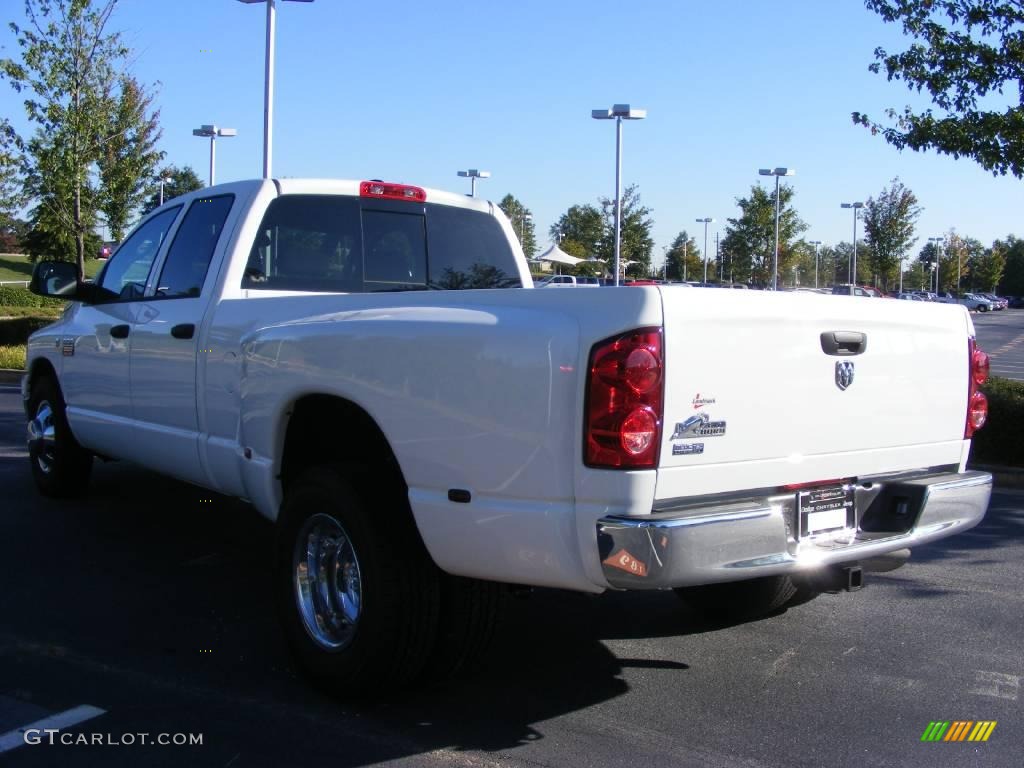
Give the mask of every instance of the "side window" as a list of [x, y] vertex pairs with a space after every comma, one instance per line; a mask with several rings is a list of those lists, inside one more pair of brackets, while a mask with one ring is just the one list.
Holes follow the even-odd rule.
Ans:
[[213, 254], [234, 200], [233, 194], [195, 199], [189, 208], [168, 251], [157, 285], [157, 297], [196, 297], [200, 295]]
[[364, 209], [362, 219], [365, 245], [364, 258], [365, 290], [369, 292], [426, 287], [426, 237], [424, 216], [420, 213], [404, 213]]
[[487, 213], [450, 206], [427, 204], [429, 258], [429, 282], [431, 288], [446, 289], [472, 289], [521, 287], [517, 264], [505, 234], [496, 218]]
[[107, 264], [97, 282], [101, 287], [125, 300], [137, 299], [143, 297], [146, 281], [152, 264], [171, 226], [181, 210], [181, 206], [176, 206], [152, 217], [138, 228], [120, 247]]
[[289, 290], [319, 292], [360, 292], [363, 287], [362, 254], [358, 198], [338, 196], [290, 195], [277, 198], [268, 208], [251, 249], [241, 287], [256, 290]]

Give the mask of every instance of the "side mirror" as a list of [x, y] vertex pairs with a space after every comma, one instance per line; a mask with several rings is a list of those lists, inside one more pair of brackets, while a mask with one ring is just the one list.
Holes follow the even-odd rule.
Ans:
[[34, 267], [29, 287], [30, 292], [42, 296], [69, 299], [73, 299], [78, 287], [78, 273], [77, 266], [69, 262], [42, 261], [37, 263]]
[[104, 291], [91, 283], [78, 281], [77, 265], [69, 262], [42, 261], [35, 265], [29, 286], [30, 292], [42, 296], [89, 303], [98, 303], [111, 300], [103, 295]]

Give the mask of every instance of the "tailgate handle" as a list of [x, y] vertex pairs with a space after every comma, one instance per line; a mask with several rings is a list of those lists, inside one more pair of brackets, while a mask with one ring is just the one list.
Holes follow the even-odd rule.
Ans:
[[829, 331], [821, 333], [820, 338], [822, 350], [828, 355], [843, 356], [850, 356], [862, 354], [866, 350], [867, 344], [866, 334], [853, 331]]

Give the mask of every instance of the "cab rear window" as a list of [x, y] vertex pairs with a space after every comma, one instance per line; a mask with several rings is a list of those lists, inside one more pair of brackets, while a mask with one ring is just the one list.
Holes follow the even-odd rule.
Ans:
[[278, 198], [270, 204], [254, 240], [241, 285], [249, 290], [288, 290], [318, 292], [370, 292], [439, 289], [446, 290], [521, 287], [515, 257], [497, 220], [489, 214], [450, 206], [364, 199], [346, 196], [289, 195]]

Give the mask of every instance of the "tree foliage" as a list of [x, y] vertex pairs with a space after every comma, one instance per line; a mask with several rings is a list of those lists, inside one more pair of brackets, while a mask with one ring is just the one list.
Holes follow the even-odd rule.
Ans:
[[601, 211], [593, 205], [586, 204], [572, 206], [549, 228], [549, 234], [552, 240], [559, 243], [559, 247], [564, 251], [578, 258], [588, 258], [595, 255], [604, 237], [604, 221]]
[[[638, 186], [632, 183], [623, 190], [621, 199], [620, 250], [621, 264], [633, 263], [625, 267], [625, 276], [645, 278], [651, 273], [651, 260], [654, 243], [651, 231], [654, 221], [650, 218], [651, 210], [642, 204]], [[604, 197], [599, 200], [605, 225], [605, 233], [599, 253], [609, 269], [614, 270], [614, 230], [615, 208], [614, 199]]]
[[1000, 295], [1019, 296], [1024, 296], [1024, 240], [1010, 234], [1005, 240], [997, 240], [993, 245], [993, 249], [999, 248], [1005, 255], [1005, 268], [1002, 279], [999, 284]]
[[891, 290], [898, 280], [903, 259], [917, 239], [914, 235], [916, 221], [921, 211], [914, 193], [895, 178], [889, 187], [883, 189], [876, 198], [868, 198], [862, 213], [865, 238], [868, 249], [867, 256], [872, 272], [881, 282], [885, 290]]
[[[755, 183], [748, 198], [736, 198], [736, 204], [741, 210], [741, 216], [727, 219], [728, 225], [722, 247], [729, 255], [733, 263], [733, 277], [736, 282], [752, 283], [764, 286], [771, 286], [771, 272], [775, 249], [775, 193]], [[779, 194], [780, 211], [779, 218], [779, 277], [788, 273], [798, 255], [795, 249], [796, 240], [809, 227], [800, 218], [792, 204], [794, 189], [789, 186], [781, 186]]]
[[0, 72], [25, 99], [26, 116], [36, 130], [29, 140], [18, 139], [27, 195], [37, 202], [32, 214], [35, 248], [52, 247], [52, 256], [68, 256], [66, 244], [71, 243], [80, 274], [84, 276], [84, 262], [102, 198], [98, 182], [98, 166], [112, 137], [111, 126], [118, 122], [117, 107], [121, 102], [119, 90], [129, 51], [118, 34], [107, 29], [118, 0], [25, 0], [26, 26], [11, 23], [21, 54], [20, 60], [0, 59]]
[[1005, 249], [994, 244], [992, 248], [982, 248], [980, 242], [974, 241], [977, 245], [972, 249], [973, 253], [968, 263], [969, 267], [968, 277], [971, 291], [994, 292], [1002, 278], [1006, 265], [1007, 255]]
[[123, 237], [131, 214], [143, 203], [157, 165], [164, 154], [154, 148], [162, 133], [158, 123], [159, 111], [151, 111], [152, 98], [133, 77], [123, 76], [120, 80], [120, 93], [115, 103], [110, 105], [113, 121], [107, 131], [98, 162], [100, 178], [99, 205], [105, 216], [111, 240], [120, 241]]
[[694, 237], [690, 236], [687, 231], [683, 229], [674, 239], [666, 254], [666, 276], [668, 280], [695, 280], [703, 278], [703, 266], [701, 252]]
[[7, 119], [0, 118], [0, 229], [9, 228], [13, 224], [16, 214], [22, 203], [22, 183], [16, 147], [17, 138]]
[[498, 204], [509, 220], [527, 258], [532, 258], [537, 251], [534, 225], [531, 211], [511, 194], [506, 194]]
[[[901, 23], [904, 32], [914, 41], [906, 51], [892, 53], [877, 47], [869, 69], [876, 74], [884, 70], [888, 80], [903, 80], [909, 89], [928, 93], [939, 114], [929, 108], [917, 113], [907, 105], [901, 113], [889, 108], [886, 114], [896, 124], [880, 125], [861, 112], [852, 113], [853, 121], [879, 133], [893, 146], [919, 151], [932, 149], [943, 154], [971, 158], [996, 175], [1024, 176], [1024, 5], [1018, 0], [866, 0], [866, 6], [888, 23]], [[1006, 108], [988, 108], [994, 101], [1007, 100]], [[1017, 94], [1003, 92], [1007, 88], [1018, 90]]]
[[164, 184], [163, 196], [164, 202], [196, 190], [202, 189], [205, 185], [194, 170], [189, 166], [180, 167], [172, 165], [168, 165], [159, 170], [155, 176], [150, 179], [146, 190], [149, 195], [142, 204], [141, 210], [144, 215], [160, 206], [160, 179], [168, 179]]

